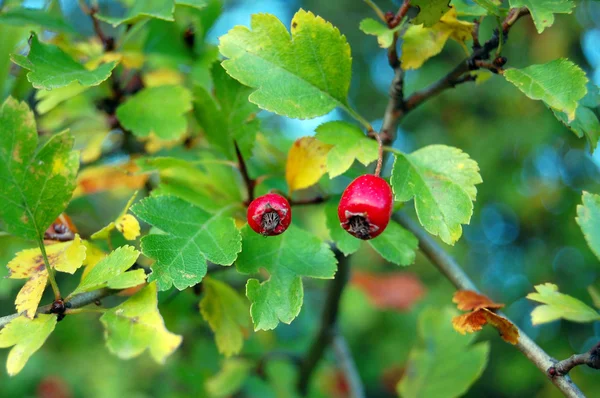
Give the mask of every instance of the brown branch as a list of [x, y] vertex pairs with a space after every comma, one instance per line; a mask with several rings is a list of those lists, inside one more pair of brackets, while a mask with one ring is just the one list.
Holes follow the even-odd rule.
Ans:
[[238, 145], [237, 142], [234, 142], [235, 149], [237, 158], [238, 159], [239, 169], [245, 184], [247, 191], [247, 202], [248, 204], [254, 200], [254, 189], [257, 182], [250, 177], [246, 165]]
[[[419, 241], [419, 247], [424, 254], [455, 287], [460, 290], [472, 290], [479, 293], [479, 290], [454, 259], [441, 247], [437, 243], [428, 233], [407, 216], [398, 212], [392, 218], [398, 222], [417, 237]], [[517, 328], [519, 333], [519, 339], [516, 347], [539, 369], [545, 374], [548, 374], [548, 370], [552, 367], [556, 366], [556, 361], [552, 358], [530, 338], [521, 329]], [[585, 396], [581, 391], [571, 380], [568, 376], [558, 376], [549, 378], [552, 382], [566, 397], [575, 398], [585, 398]], [[505, 314], [498, 312], [498, 314], [508, 319]]]
[[599, 342], [587, 352], [582, 354], [576, 354], [564, 360], [558, 362], [548, 369], [548, 375], [552, 378], [559, 376], [566, 376], [572, 368], [581, 365], [586, 365], [591, 368], [596, 369], [600, 369], [600, 342]]

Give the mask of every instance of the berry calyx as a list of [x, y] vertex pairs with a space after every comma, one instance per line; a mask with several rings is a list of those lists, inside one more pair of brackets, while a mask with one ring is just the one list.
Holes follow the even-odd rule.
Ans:
[[274, 193], [270, 193], [257, 198], [250, 203], [247, 213], [247, 220], [250, 227], [256, 232], [265, 236], [272, 236], [281, 234], [288, 228], [291, 222], [291, 209], [288, 201], [282, 196]]
[[384, 231], [388, 224], [391, 216], [393, 204], [393, 197], [391, 189], [388, 183], [383, 179], [374, 175], [364, 175], [357, 178], [348, 185], [341, 197], [338, 208], [338, 215], [341, 225], [347, 232], [356, 237], [363, 240], [368, 240], [376, 237]]

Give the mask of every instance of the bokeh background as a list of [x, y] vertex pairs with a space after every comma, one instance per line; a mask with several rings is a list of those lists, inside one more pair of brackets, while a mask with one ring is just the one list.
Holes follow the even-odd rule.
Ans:
[[[495, 300], [507, 304], [506, 314], [553, 357], [563, 358], [588, 349], [600, 339], [600, 323], [580, 324], [558, 321], [542, 326], [531, 326], [530, 314], [535, 305], [524, 298], [537, 283], [554, 282], [564, 292], [591, 303], [586, 287], [597, 283], [599, 264], [587, 246], [574, 219], [582, 190], [600, 193], [600, 150], [593, 156], [587, 143], [562, 126], [541, 102], [531, 101], [497, 75], [482, 84], [464, 84], [437, 97], [404, 118], [394, 146], [407, 152], [437, 142], [461, 148], [479, 163], [484, 184], [479, 185], [474, 217], [455, 247], [447, 247], [482, 290]], [[61, 322], [44, 347], [34, 355], [22, 373], [12, 379], [0, 370], [0, 397], [162, 397], [207, 396], [206, 384], [221, 368], [223, 360], [217, 352], [211, 332], [197, 310], [198, 296], [190, 289], [178, 295], [162, 294], [160, 308], [169, 329], [184, 336], [183, 346], [161, 367], [145, 355], [125, 362], [111, 355], [104, 346], [102, 327], [95, 314], [70, 317]], [[354, 270], [399, 276], [395, 289], [404, 293], [402, 308], [379, 308], [355, 282], [344, 293], [340, 327], [348, 340], [369, 397], [395, 397], [394, 386], [404, 369], [409, 351], [416, 342], [416, 319], [423, 308], [450, 306], [453, 288], [420, 254], [415, 264], [403, 270], [384, 262], [365, 246], [352, 259]], [[310, 10], [337, 26], [345, 34], [352, 48], [353, 76], [350, 98], [356, 109], [377, 127], [385, 109], [392, 72], [374, 37], [364, 35], [357, 27], [362, 18], [374, 16], [362, 1], [330, 0], [249, 0], [224, 2], [223, 12], [208, 34], [208, 41], [217, 44], [218, 37], [237, 24], [248, 25], [251, 13], [268, 12], [277, 15], [289, 28], [289, 22], [299, 7]], [[556, 23], [539, 36], [529, 18], [523, 18], [511, 32], [503, 53], [508, 59], [508, 66], [521, 67], [566, 56], [581, 66], [595, 84], [600, 84], [600, 2], [581, 0], [572, 15], [556, 15]], [[521, 353], [506, 344], [488, 327], [477, 338], [491, 341], [491, 353], [486, 371], [468, 393], [468, 397], [553, 397], [559, 393]], [[305, 302], [300, 316], [290, 325], [281, 325], [273, 332], [250, 333], [242, 356], [256, 359], [267, 351], [290, 351], [303, 354], [317, 330], [323, 298], [323, 282], [306, 282]], [[78, 198], [68, 209], [82, 231], [95, 231], [120, 211], [128, 196], [103, 193]], [[406, 75], [406, 93], [421, 88], [441, 77], [465, 56], [459, 45], [450, 41], [442, 53]], [[265, 129], [289, 139], [314, 133], [314, 128], [325, 121], [347, 117], [339, 110], [323, 117], [301, 122], [261, 112]], [[343, 397], [345, 389], [330, 352], [320, 365], [312, 395]], [[60, 4], [67, 20], [84, 35], [93, 35], [90, 19], [81, 12], [75, 0], [61, 0]], [[14, 312], [13, 300], [23, 281], [1, 279], [0, 284], [0, 316]], [[0, 276], [6, 276], [5, 264], [21, 249], [30, 246], [27, 242], [0, 235]], [[591, 396], [600, 389], [600, 374], [581, 366], [572, 372], [573, 379]], [[292, 381], [293, 367], [283, 361], [266, 370], [266, 379], [282, 385], [280, 397]], [[312, 208], [299, 212], [305, 226], [326, 235], [322, 210]], [[263, 379], [253, 374], [237, 396], [263, 397]], [[99, 1], [101, 9], [118, 12], [119, 2]], [[483, 40], [491, 35], [491, 21], [485, 22], [480, 32]], [[394, 10], [399, 4], [382, 0], [377, 2], [383, 10]], [[228, 275], [226, 280], [241, 288], [244, 282], [241, 276]], [[0, 42], [0, 64], [16, 49], [3, 49]], [[24, 1], [28, 7], [43, 7], [42, 1]], [[3, 99], [11, 85], [8, 81], [0, 95]], [[0, 360], [3, 364], [8, 350], [1, 350]], [[347, 181], [338, 182], [340, 191]]]

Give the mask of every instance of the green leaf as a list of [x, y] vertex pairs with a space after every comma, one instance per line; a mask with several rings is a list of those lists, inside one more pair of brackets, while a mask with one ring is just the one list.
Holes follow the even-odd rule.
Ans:
[[149, 171], [158, 170], [160, 177], [161, 183], [156, 191], [165, 194], [175, 195], [211, 213], [218, 211], [222, 208], [242, 201], [238, 176], [230, 164], [223, 164], [223, 160], [217, 158], [209, 152], [201, 152], [196, 155], [202, 160], [191, 162], [181, 159], [165, 157], [147, 158], [138, 159], [137, 163], [142, 171]]
[[106, 343], [110, 351], [122, 359], [129, 359], [141, 355], [147, 348], [154, 360], [158, 363], [164, 363], [167, 357], [173, 353], [181, 343], [182, 337], [167, 331], [163, 319], [158, 310], [157, 287], [155, 283], [151, 283], [121, 304], [108, 310], [100, 319], [105, 328]]
[[456, 9], [458, 16], [483, 16], [487, 15], [487, 10], [481, 6], [476, 4], [474, 1], [468, 0], [451, 0], [451, 5]]
[[581, 100], [575, 112], [575, 118], [570, 122], [569, 122], [567, 113], [552, 110], [556, 118], [560, 121], [575, 134], [578, 138], [586, 137], [589, 143], [591, 152], [593, 152], [597, 146], [600, 135], [600, 122], [593, 110], [583, 105], [582, 105]]
[[[102, 259], [85, 275], [77, 288], [72, 292], [70, 296], [103, 288], [112, 285], [123, 285], [123, 280], [119, 278], [113, 284], [113, 279], [127, 274], [126, 272], [136, 261], [140, 253], [131, 246], [124, 246], [118, 248]], [[124, 286], [122, 288], [134, 286], [140, 283], [128, 286]]]
[[502, 5], [502, 0], [473, 0], [476, 4], [485, 9], [489, 15], [492, 15], [502, 17], [506, 14], [506, 11], [499, 8], [500, 5]]
[[236, 155], [233, 143], [236, 141], [244, 158], [249, 159], [252, 155], [252, 151], [260, 123], [255, 117], [259, 110], [257, 106], [246, 100], [253, 90], [242, 85], [228, 75], [219, 64], [212, 67], [212, 77], [216, 99], [213, 99], [207, 90], [199, 86], [195, 87], [195, 114], [206, 135], [207, 140], [230, 159], [235, 159]]
[[36, 88], [50, 90], [54, 88], [64, 87], [75, 81], [84, 86], [96, 86], [108, 79], [117, 64], [116, 61], [106, 63], [93, 70], [89, 70], [69, 56], [58, 47], [53, 45], [44, 44], [39, 41], [36, 34], [32, 33], [30, 40], [30, 50], [27, 57], [19, 54], [11, 54], [12, 61], [23, 68], [29, 70], [27, 74], [27, 79]]
[[321, 125], [316, 128], [316, 133], [315, 138], [324, 143], [335, 146], [327, 153], [327, 169], [331, 178], [341, 175], [351, 167], [355, 159], [366, 166], [372, 162], [378, 159], [378, 147], [377, 142], [369, 138], [356, 126], [343, 121], [332, 121]]
[[570, 0], [509, 0], [510, 8], [524, 7], [528, 8], [532, 16], [532, 18], [537, 29], [538, 33], [542, 33], [546, 27], [550, 27], [554, 22], [554, 14], [561, 13], [566, 14], [570, 14], [575, 6], [575, 4]]
[[391, 29], [382, 23], [371, 18], [366, 18], [361, 21], [359, 26], [360, 30], [366, 34], [376, 36], [378, 43], [381, 48], [387, 48], [391, 46], [393, 41], [394, 32], [396, 32], [400, 29], [402, 25], [400, 23], [395, 29]]
[[0, 24], [15, 26], [35, 25], [52, 31], [71, 33], [76, 33], [76, 30], [61, 17], [53, 14], [45, 10], [24, 8], [18, 7], [0, 13]]
[[78, 153], [71, 150], [73, 146], [73, 138], [66, 132], [53, 135], [41, 148], [37, 149], [38, 137], [34, 116], [25, 103], [21, 103], [9, 97], [0, 108], [0, 171], [0, 218], [4, 223], [4, 228], [11, 234], [26, 238], [39, 240], [50, 225], [67, 206], [76, 184], [75, 179], [79, 164]]
[[459, 149], [442, 145], [431, 145], [409, 154], [397, 153], [392, 172], [391, 181], [396, 200], [404, 202], [414, 197], [416, 213], [421, 223], [427, 231], [435, 235], [439, 235], [444, 242], [452, 245], [459, 239], [462, 233], [461, 224], [469, 224], [477, 191], [475, 185], [482, 182], [477, 163]]
[[6, 364], [7, 368], [7, 373], [11, 376], [18, 374], [23, 368], [29, 359], [44, 343], [56, 326], [57, 319], [56, 315], [42, 314], [38, 314], [35, 319], [31, 319], [21, 316], [13, 320], [0, 330], [0, 348], [5, 348], [14, 346], [9, 353]]
[[116, 27], [117, 26], [124, 23], [133, 23], [143, 18], [154, 18], [169, 21], [174, 21], [173, 14], [175, 8], [175, 4], [173, 0], [145, 0], [132, 2], [132, 5], [122, 17], [113, 17], [102, 14], [95, 14], [98, 19], [111, 24]]
[[198, 9], [202, 9], [208, 6], [209, 4], [209, 0], [175, 0], [175, 4], [177, 5], [186, 6], [192, 7]]
[[235, 358], [224, 361], [222, 369], [212, 377], [206, 381], [205, 388], [210, 398], [224, 398], [234, 396], [242, 387], [242, 386], [250, 374], [253, 366], [251, 361], [239, 358]]
[[452, 398], [464, 395], [472, 384], [480, 377], [486, 366], [489, 353], [489, 343], [485, 342], [472, 345], [470, 344], [477, 335], [472, 334], [462, 335], [454, 331], [452, 324], [452, 318], [458, 313], [450, 308], [436, 309], [430, 307], [421, 312], [419, 317], [418, 330], [421, 341], [410, 352], [406, 371], [397, 387], [398, 394], [405, 398], [425, 397]]
[[207, 261], [222, 265], [232, 265], [242, 247], [241, 242], [241, 236], [232, 218], [221, 215], [227, 208], [218, 213], [212, 215], [182, 199], [171, 196], [155, 196], [144, 199], [133, 206], [132, 210], [136, 216], [164, 232], [166, 234], [153, 234], [143, 237], [141, 241], [142, 252], [147, 256], [156, 260], [148, 281], [158, 281], [159, 290], [166, 290], [174, 286], [180, 290], [199, 283], [207, 272]]
[[251, 30], [242, 26], [236, 26], [220, 39], [220, 50], [222, 55], [229, 58], [221, 63], [231, 76], [245, 85], [257, 89], [249, 96], [249, 100], [263, 109], [285, 116], [303, 119], [312, 118], [326, 114], [337, 106], [348, 108], [347, 97], [351, 76], [351, 61], [350, 48], [344, 36], [340, 34], [339, 30], [321, 18], [301, 9], [294, 16], [291, 23], [291, 37], [283, 24], [275, 16], [268, 14], [254, 14], [251, 18]]
[[237, 291], [225, 283], [208, 277], [203, 280], [203, 297], [200, 303], [200, 312], [215, 334], [215, 339], [219, 352], [223, 354], [227, 357], [237, 354], [241, 351], [244, 339], [244, 331], [249, 329], [251, 323], [247, 301], [239, 295]]
[[333, 198], [327, 203], [325, 208], [326, 216], [326, 222], [331, 238], [339, 250], [347, 256], [357, 251], [361, 245], [361, 240], [354, 237], [342, 228], [338, 216], [338, 209], [339, 197]]
[[507, 69], [504, 73], [505, 78], [512, 83], [528, 97], [535, 100], [542, 100], [551, 108], [567, 114], [569, 123], [575, 118], [576, 109], [579, 101], [584, 97], [587, 91], [586, 84], [588, 81], [583, 70], [569, 60], [562, 58], [544, 64], [536, 65], [532, 65], [522, 69]]
[[600, 320], [600, 314], [595, 310], [579, 300], [568, 295], [558, 292], [558, 286], [550, 283], [547, 283], [534, 286], [538, 293], [531, 293], [527, 295], [528, 299], [544, 304], [537, 307], [532, 311], [532, 322], [534, 325], [551, 322], [562, 318], [568, 320], [575, 322], [591, 322]]
[[406, 266], [414, 263], [418, 246], [418, 240], [413, 234], [402, 227], [396, 222], [390, 221], [384, 232], [379, 236], [374, 239], [367, 241], [371, 246], [375, 250], [386, 260], [395, 264]]
[[588, 193], [584, 191], [582, 197], [582, 205], [577, 205], [577, 214], [576, 221], [579, 225], [590, 248], [595, 255], [600, 259], [600, 195]]
[[288, 324], [299, 314], [303, 301], [303, 288], [302, 277], [329, 279], [333, 278], [336, 270], [336, 261], [333, 253], [326, 244], [322, 242], [315, 236], [297, 227], [291, 225], [285, 233], [267, 239], [253, 231], [247, 226], [242, 229], [242, 250], [236, 263], [238, 271], [245, 274], [256, 273], [263, 267], [269, 274], [271, 278], [261, 283], [256, 279], [249, 279], [246, 286], [246, 293], [251, 302], [251, 313], [254, 324], [255, 330], [267, 330], [274, 329], [281, 321]]
[[187, 132], [187, 126], [186, 113], [192, 110], [192, 96], [188, 89], [181, 86], [168, 86], [147, 87], [130, 98], [123, 104], [119, 106], [116, 113], [117, 117], [123, 126], [137, 136], [146, 137], [153, 133], [161, 139], [172, 140], [179, 138]]
[[135, 270], [129, 271], [116, 276], [112, 278], [107, 282], [107, 286], [111, 289], [126, 289], [132, 287], [138, 286], [146, 282], [146, 275], [144, 269], [137, 269]]
[[426, 27], [431, 26], [438, 22], [445, 13], [450, 10], [450, 0], [412, 0], [410, 4], [412, 6], [418, 7], [419, 11], [416, 17], [411, 20], [411, 23], [418, 25], [422, 24]]

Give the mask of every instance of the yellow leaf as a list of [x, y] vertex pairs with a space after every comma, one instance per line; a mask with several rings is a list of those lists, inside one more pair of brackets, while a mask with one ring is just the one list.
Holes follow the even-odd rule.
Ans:
[[329, 151], [333, 146], [328, 144], [323, 143], [312, 137], [302, 137], [295, 141], [288, 154], [286, 169], [286, 179], [289, 186], [290, 192], [296, 190], [303, 189], [315, 184], [327, 171], [326, 166], [327, 155]]
[[183, 83], [184, 77], [182, 73], [176, 70], [167, 68], [162, 68], [146, 73], [143, 77], [144, 87], [153, 87], [165, 85], [179, 85]]
[[135, 174], [140, 168], [132, 161], [127, 163], [115, 165], [105, 165], [88, 167], [78, 174], [77, 182], [77, 186], [73, 194], [73, 198], [102, 191], [113, 190], [121, 188], [138, 189], [144, 186], [148, 178], [148, 174]]
[[447, 12], [435, 26], [440, 25], [439, 27], [440, 29], [445, 28], [450, 31], [450, 37], [454, 40], [460, 43], [464, 43], [472, 38], [472, 32], [474, 24], [471, 22], [462, 21], [457, 19], [457, 12], [454, 7]]
[[160, 138], [153, 132], [147, 137], [147, 140], [144, 140], [145, 144], [144, 143], [144, 148], [148, 153], [152, 154], [157, 152], [163, 149], [170, 149], [182, 143], [186, 139], [185, 135], [177, 139], [171, 140], [164, 140]]
[[116, 222], [116, 227], [123, 235], [127, 240], [135, 240], [140, 234], [140, 226], [138, 221], [133, 215], [129, 214], [123, 214]]
[[[7, 266], [10, 272], [9, 277], [12, 279], [28, 279], [28, 280], [17, 295], [15, 302], [17, 313], [25, 312], [25, 316], [32, 319], [37, 309], [48, 280], [48, 275], [40, 248], [37, 249], [29, 249], [18, 252], [14, 259], [9, 262]], [[86, 248], [82, 243], [79, 235], [75, 235], [74, 240], [46, 246], [46, 251], [50, 265], [55, 269], [59, 271], [73, 274], [83, 263], [86, 256]]]

